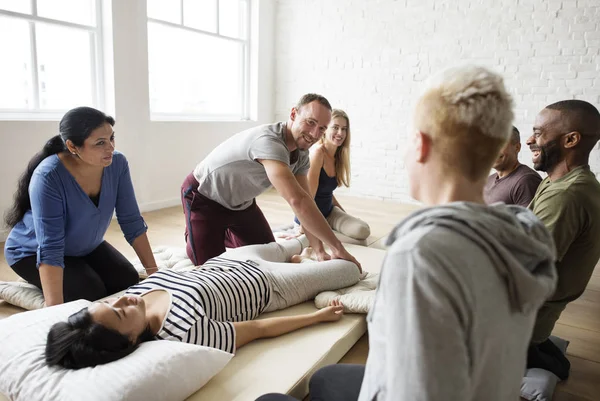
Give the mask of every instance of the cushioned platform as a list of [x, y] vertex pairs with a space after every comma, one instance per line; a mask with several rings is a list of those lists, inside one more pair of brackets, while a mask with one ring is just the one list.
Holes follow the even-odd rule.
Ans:
[[[325, 365], [337, 363], [363, 335], [366, 331], [365, 315], [353, 314], [344, 316], [339, 322], [321, 324], [276, 338], [256, 341], [241, 348], [228, 365], [198, 392], [187, 399], [191, 401], [253, 401], [260, 395], [271, 392], [277, 392], [289, 394], [301, 400], [308, 394], [308, 381], [314, 372]], [[372, 272], [379, 272], [386, 252], [357, 245], [347, 245], [347, 250], [357, 258], [365, 270]], [[316, 310], [313, 300], [284, 310], [262, 315], [261, 318], [308, 313]]]
[[[187, 399], [193, 401], [210, 401], [214, 400], [227, 401], [254, 401], [258, 396], [270, 392], [287, 393], [301, 400], [308, 392], [308, 381], [312, 374], [320, 367], [338, 362], [362, 336], [366, 331], [365, 315], [352, 314], [344, 316], [339, 322], [321, 324], [276, 338], [256, 341], [241, 348], [226, 367], [200, 390]], [[347, 250], [360, 261], [365, 271], [379, 272], [385, 253], [384, 251], [356, 245], [347, 245]], [[155, 252], [160, 253], [165, 267], [189, 268], [181, 252], [170, 248], [157, 248]], [[316, 310], [313, 300], [284, 310], [262, 315], [261, 318], [308, 313]]]

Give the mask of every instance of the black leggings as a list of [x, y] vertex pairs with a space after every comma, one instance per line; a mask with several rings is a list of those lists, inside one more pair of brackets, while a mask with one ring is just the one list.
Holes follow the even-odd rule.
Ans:
[[[318, 370], [311, 378], [309, 383], [310, 401], [357, 401], [364, 376], [365, 369], [365, 365], [349, 364], [337, 364], [326, 366]], [[255, 401], [298, 401], [289, 395], [270, 393], [260, 397]]]
[[[139, 282], [139, 276], [132, 264], [119, 252], [112, 246], [108, 242], [104, 241], [88, 255], [81, 257], [64, 257], [65, 266], [63, 274], [63, 292], [64, 302], [82, 299], [93, 301], [123, 290]], [[42, 289], [39, 272], [37, 268], [37, 256], [30, 256], [22, 259], [11, 266], [15, 273], [30, 283]]]

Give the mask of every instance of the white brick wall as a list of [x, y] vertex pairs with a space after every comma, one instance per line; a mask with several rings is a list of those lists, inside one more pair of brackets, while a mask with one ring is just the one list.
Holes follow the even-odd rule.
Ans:
[[[352, 121], [352, 185], [349, 194], [404, 201], [409, 200], [403, 159], [407, 123], [411, 104], [422, 80], [446, 66], [461, 62], [471, 62], [488, 66], [503, 74], [516, 103], [516, 126], [521, 130], [523, 143], [530, 133], [536, 113], [549, 103], [570, 98], [585, 99], [600, 108], [600, 0], [374, 0], [278, 0], [275, 33], [276, 70], [275, 87], [276, 117], [286, 119], [290, 108], [304, 92], [317, 92], [326, 96], [334, 106], [347, 110]], [[591, 155], [591, 168], [600, 176], [600, 146]], [[530, 165], [530, 151], [524, 147], [519, 158]]]

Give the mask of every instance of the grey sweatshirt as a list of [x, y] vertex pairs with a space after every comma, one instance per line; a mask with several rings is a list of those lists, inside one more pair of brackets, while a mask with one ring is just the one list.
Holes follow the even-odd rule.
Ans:
[[374, 304], [368, 316], [370, 350], [359, 400], [440, 401], [482, 400], [515, 401], [519, 399], [519, 391], [526, 364], [526, 352], [537, 310], [555, 289], [556, 275], [554, 263], [555, 253], [552, 237], [532, 212], [522, 207], [500, 204], [489, 206], [467, 203], [453, 203], [448, 205], [420, 210], [407, 218], [394, 229], [388, 240], [388, 252], [384, 261]]

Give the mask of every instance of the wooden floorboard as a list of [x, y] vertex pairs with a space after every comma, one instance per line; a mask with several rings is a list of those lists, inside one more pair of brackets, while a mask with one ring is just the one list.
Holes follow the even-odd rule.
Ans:
[[569, 359], [571, 363], [571, 370], [570, 377], [565, 381], [558, 384], [555, 394], [554, 400], [561, 399], [562, 393], [566, 393], [571, 397], [576, 397], [567, 399], [590, 401], [598, 401], [600, 398], [600, 362], [587, 360], [572, 356]]
[[[570, 304], [562, 315], [553, 333], [570, 341], [568, 353], [572, 366], [571, 377], [558, 385], [553, 401], [600, 401], [600, 269], [596, 268], [588, 287], [582, 296]], [[369, 199], [338, 196], [339, 200], [348, 212], [368, 222], [371, 227], [371, 236], [368, 243], [382, 242], [393, 227], [409, 213], [416, 209], [415, 205], [400, 204]], [[181, 206], [177, 206], [143, 214], [149, 228], [148, 233], [150, 241], [153, 246], [163, 245], [168, 246], [184, 247], [184, 217]], [[287, 204], [274, 192], [270, 191], [258, 197], [258, 203], [270, 224], [274, 227], [290, 224], [293, 218], [293, 213]], [[133, 250], [124, 239], [117, 222], [113, 221], [105, 238], [128, 258], [136, 257]], [[368, 335], [364, 335], [340, 362], [345, 363], [365, 363], [368, 352]], [[6, 281], [18, 278], [5, 262], [2, 245], [0, 252], [0, 280]], [[22, 310], [0, 301], [0, 319]]]

